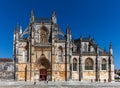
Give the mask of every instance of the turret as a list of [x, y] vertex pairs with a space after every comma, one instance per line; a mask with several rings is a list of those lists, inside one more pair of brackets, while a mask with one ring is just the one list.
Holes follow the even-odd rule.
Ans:
[[14, 30], [14, 34], [13, 38], [14, 42], [16, 38], [15, 39], [16, 35], [16, 30]]
[[53, 24], [57, 24], [57, 19], [55, 11], [52, 13], [52, 20]]
[[34, 12], [35, 11], [31, 10], [30, 17], [30, 23], [33, 23], [34, 21]]
[[68, 42], [70, 42], [70, 38], [71, 36], [69, 27], [67, 25], [66, 30], [66, 37]]

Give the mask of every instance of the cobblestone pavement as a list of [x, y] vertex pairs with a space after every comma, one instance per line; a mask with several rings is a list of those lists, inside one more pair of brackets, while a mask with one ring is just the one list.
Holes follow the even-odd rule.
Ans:
[[36, 82], [36, 84], [33, 83], [35, 82], [12, 82], [7, 81], [3, 82], [0, 82], [0, 88], [120, 88], [120, 82], [116, 82], [106, 83], [97, 83], [83, 82], [71, 82], [73, 81], [69, 82], [47, 82], [49, 83], [45, 82]]

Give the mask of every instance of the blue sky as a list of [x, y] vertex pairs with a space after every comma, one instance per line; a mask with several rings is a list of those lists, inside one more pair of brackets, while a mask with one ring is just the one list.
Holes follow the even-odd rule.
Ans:
[[96, 43], [102, 47], [103, 49], [105, 46], [107, 51], [109, 48], [109, 43], [112, 42], [113, 46], [114, 56], [115, 68], [120, 68], [120, 62], [119, 58], [120, 52], [120, 7], [120, 0], [1, 0], [0, 3], [0, 50], [0, 58], [5, 57], [12, 58], [13, 53], [12, 52], [13, 44], [12, 46], [13, 40], [13, 32], [15, 27], [17, 23], [23, 27], [23, 29], [26, 27], [29, 22], [30, 13], [31, 9], [33, 9], [36, 17], [51, 17], [52, 12], [55, 11], [56, 11], [57, 15], [58, 23], [63, 31], [65, 31], [66, 25], [68, 24], [72, 30], [72, 33], [74, 38], [78, 38], [81, 34], [85, 37], [89, 36], [90, 35], [95, 38]]

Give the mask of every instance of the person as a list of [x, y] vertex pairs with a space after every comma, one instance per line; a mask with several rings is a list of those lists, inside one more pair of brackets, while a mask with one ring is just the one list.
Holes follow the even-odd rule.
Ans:
[[106, 83], [106, 79], [104, 79], [104, 83]]
[[99, 81], [100, 83], [100, 78]]
[[47, 79], [47, 83], [48, 85], [48, 81]]
[[91, 82], [93, 82], [93, 79], [91, 79]]
[[34, 85], [36, 85], [36, 79], [34, 82]]

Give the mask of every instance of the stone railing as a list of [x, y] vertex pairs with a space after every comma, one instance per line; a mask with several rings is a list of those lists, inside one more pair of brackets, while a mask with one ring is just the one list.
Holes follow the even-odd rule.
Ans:
[[47, 47], [50, 47], [52, 45], [49, 43], [35, 43], [35, 46]]
[[[94, 52], [82, 52], [83, 57], [85, 55], [91, 56], [95, 56], [97, 54]], [[79, 52], [74, 52], [71, 54], [75, 55], [79, 55]]]
[[47, 23], [45, 22], [50, 23], [51, 21], [51, 19], [49, 18], [35, 18], [35, 22], [42, 23], [42, 22]]

